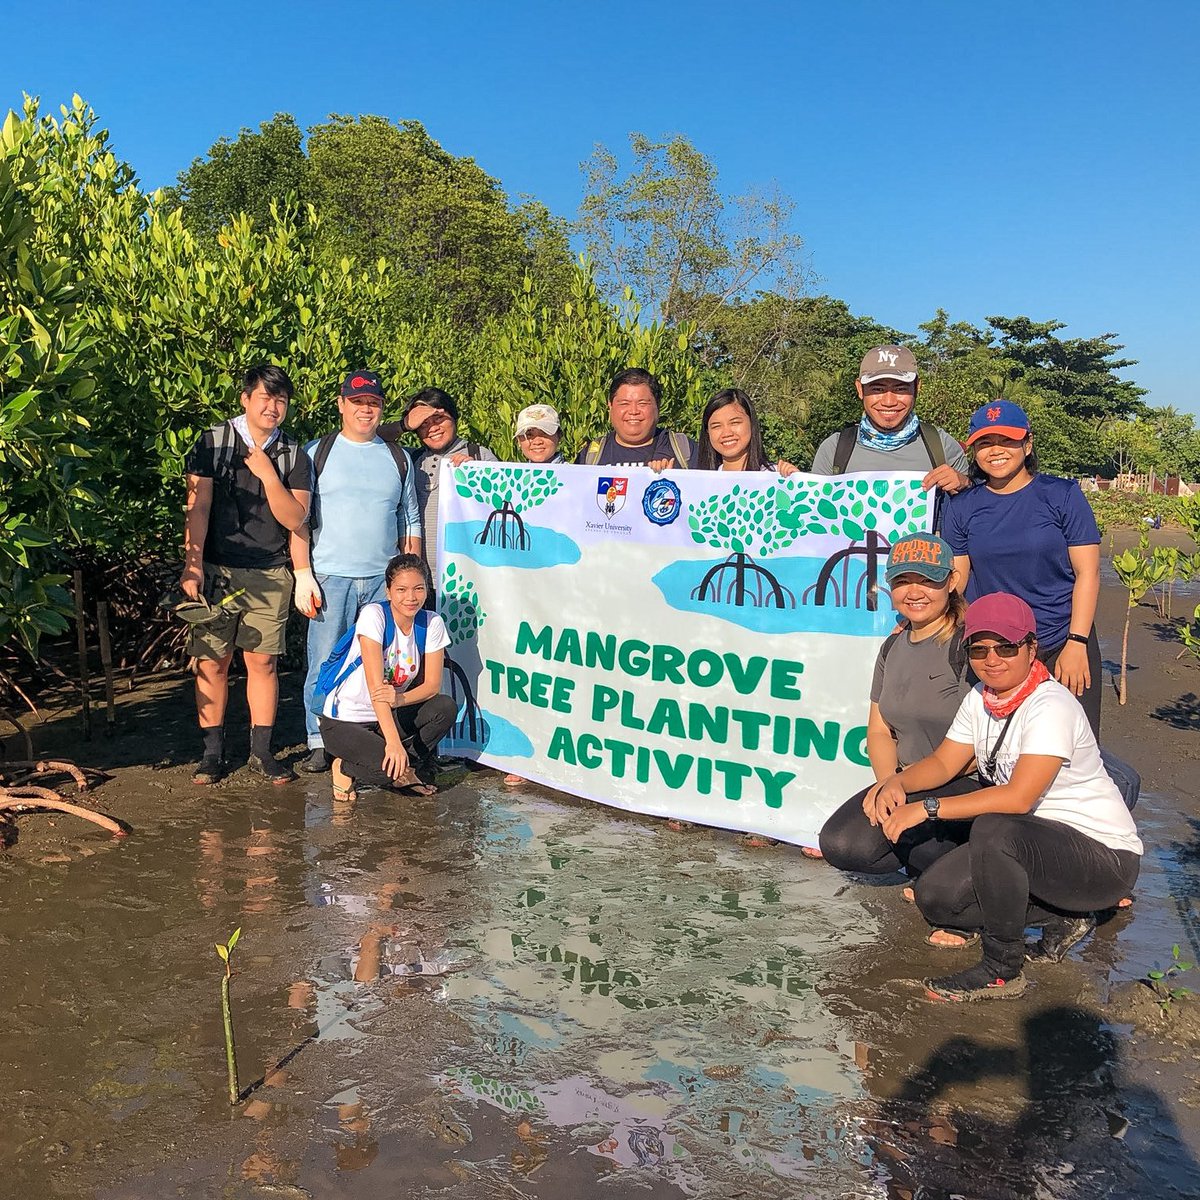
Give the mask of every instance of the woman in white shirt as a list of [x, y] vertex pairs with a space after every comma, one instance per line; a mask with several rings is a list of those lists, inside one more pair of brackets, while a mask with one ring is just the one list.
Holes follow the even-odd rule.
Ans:
[[[1026, 990], [1024, 927], [1039, 924], [1044, 931], [1030, 961], [1057, 961], [1094, 927], [1093, 912], [1116, 905], [1133, 888], [1144, 848], [1120, 792], [1104, 768], [1097, 743], [1080, 702], [1037, 661], [1036, 618], [1026, 601], [1005, 593], [991, 593], [970, 604], [964, 621], [968, 656], [981, 682], [963, 701], [944, 741], [928, 757], [876, 785], [873, 819], [893, 843], [921, 821], [973, 819], [968, 843], [939, 859], [916, 881], [916, 902], [931, 926], [980, 931], [984, 958], [978, 965], [944, 978], [924, 980], [929, 999], [955, 1001], [1014, 997]], [[992, 785], [969, 795], [948, 797], [924, 796], [961, 772], [974, 757], [981, 777]], [[906, 803], [910, 794], [924, 797], [921, 804]]]
[[335, 800], [355, 799], [355, 779], [363, 774], [383, 772], [393, 783], [426, 796], [437, 791], [434, 782], [437, 745], [456, 719], [456, 704], [441, 692], [444, 651], [451, 641], [440, 615], [423, 610], [428, 590], [424, 561], [417, 555], [402, 554], [390, 560], [385, 575], [387, 602], [364, 605], [356, 620], [354, 641], [347, 652], [344, 672], [325, 696], [319, 723], [324, 744], [330, 757]]

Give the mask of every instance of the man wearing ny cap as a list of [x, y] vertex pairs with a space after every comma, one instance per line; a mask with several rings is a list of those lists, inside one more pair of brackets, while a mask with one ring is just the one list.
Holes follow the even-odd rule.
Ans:
[[459, 406], [454, 398], [438, 387], [426, 387], [409, 399], [398, 422], [390, 423], [388, 431], [415, 433], [423, 445], [414, 456], [417, 495], [425, 535], [424, 554], [430, 573], [429, 607], [435, 603], [438, 580], [436, 559], [439, 476], [442, 460], [447, 459], [455, 466], [469, 460], [497, 462], [497, 456], [488, 448], [463, 439], [458, 432]]
[[308, 538], [298, 538], [293, 550], [296, 566], [295, 604], [309, 619], [307, 642], [307, 671], [304, 689], [307, 741], [311, 754], [302, 769], [313, 773], [328, 767], [317, 716], [310, 708], [319, 669], [347, 629], [352, 628], [362, 607], [385, 597], [385, 573], [388, 562], [397, 553], [421, 554], [422, 533], [413, 466], [406, 449], [378, 435], [386, 397], [379, 376], [371, 370], [352, 371], [342, 384], [338, 399], [341, 427], [304, 447], [313, 463], [315, 482]]
[[899, 345], [873, 347], [862, 359], [855, 387], [864, 409], [861, 420], [829, 436], [818, 446], [811, 469], [812, 474], [827, 475], [880, 471], [922, 471], [922, 486], [927, 490], [937, 487], [951, 495], [969, 487], [967, 458], [960, 443], [947, 432], [919, 419], [914, 409], [919, 388], [918, 365], [910, 349]]
[[527, 462], [534, 464], [544, 464], [563, 463], [564, 459], [560, 451], [560, 424], [558, 414], [554, 408], [545, 404], [534, 404], [522, 409], [517, 418], [515, 434], [519, 449]]

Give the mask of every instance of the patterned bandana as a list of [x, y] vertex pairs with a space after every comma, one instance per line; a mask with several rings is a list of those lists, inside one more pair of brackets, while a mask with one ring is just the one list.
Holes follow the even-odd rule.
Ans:
[[1003, 701], [998, 699], [995, 692], [985, 684], [982, 695], [985, 708], [991, 716], [997, 719], [1004, 719], [1014, 712], [1024, 700], [1028, 698], [1038, 686], [1051, 678], [1049, 671], [1041, 661], [1035, 658], [1027, 678], [1013, 694]]
[[864, 412], [860, 422], [857, 437], [858, 444], [866, 448], [882, 452], [894, 451], [909, 444], [920, 434], [920, 421], [914, 409], [903, 426], [888, 433], [877, 429]]

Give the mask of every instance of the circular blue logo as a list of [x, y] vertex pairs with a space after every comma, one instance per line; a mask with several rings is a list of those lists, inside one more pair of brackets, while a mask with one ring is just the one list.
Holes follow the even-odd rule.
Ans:
[[670, 479], [658, 479], [649, 484], [645, 490], [642, 503], [643, 511], [648, 520], [657, 525], [664, 526], [674, 522], [679, 515], [681, 508], [681, 493], [679, 487]]

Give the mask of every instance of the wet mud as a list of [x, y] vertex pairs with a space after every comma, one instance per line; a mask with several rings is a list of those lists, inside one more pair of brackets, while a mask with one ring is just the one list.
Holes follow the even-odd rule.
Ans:
[[[1196, 1078], [1196, 998], [1180, 997], [1168, 1014], [1136, 981], [1172, 958], [1200, 961], [1199, 667], [1176, 657], [1154, 612], [1136, 610], [1128, 707], [1105, 696], [1105, 744], [1141, 769], [1147, 787], [1137, 812], [1148, 851], [1132, 910], [1112, 915], [1063, 965], [1028, 968], [1034, 985], [1020, 1001], [982, 1006], [931, 1006], [914, 982], [965, 960], [923, 944], [924, 925], [895, 880], [853, 881], [785, 846], [750, 848], [727, 832], [666, 826], [535, 788], [506, 789], [495, 772], [456, 773], [433, 799], [364, 790], [353, 805], [334, 805], [326, 775], [271, 789], [240, 770], [213, 790], [191, 786], [192, 716], [187, 679], [164, 679], [121, 699], [117, 737], [80, 743], [78, 720], [65, 710], [36, 732], [38, 749], [111, 770], [95, 801], [135, 829], [121, 841], [61, 816], [22, 815], [15, 844], [0, 854], [0, 928], [5, 1009], [0, 1064], [9, 1100], [0, 1130], [0, 1196], [25, 1197], [736, 1197], [1180, 1197], [1200, 1195], [1200, 1091]], [[240, 926], [232, 991], [243, 1104], [227, 1103], [219, 995], [221, 964], [212, 947]], [[1118, 650], [1124, 600], [1107, 576], [1100, 619], [1108, 659]], [[280, 727], [299, 753], [298, 679], [289, 679]]]

